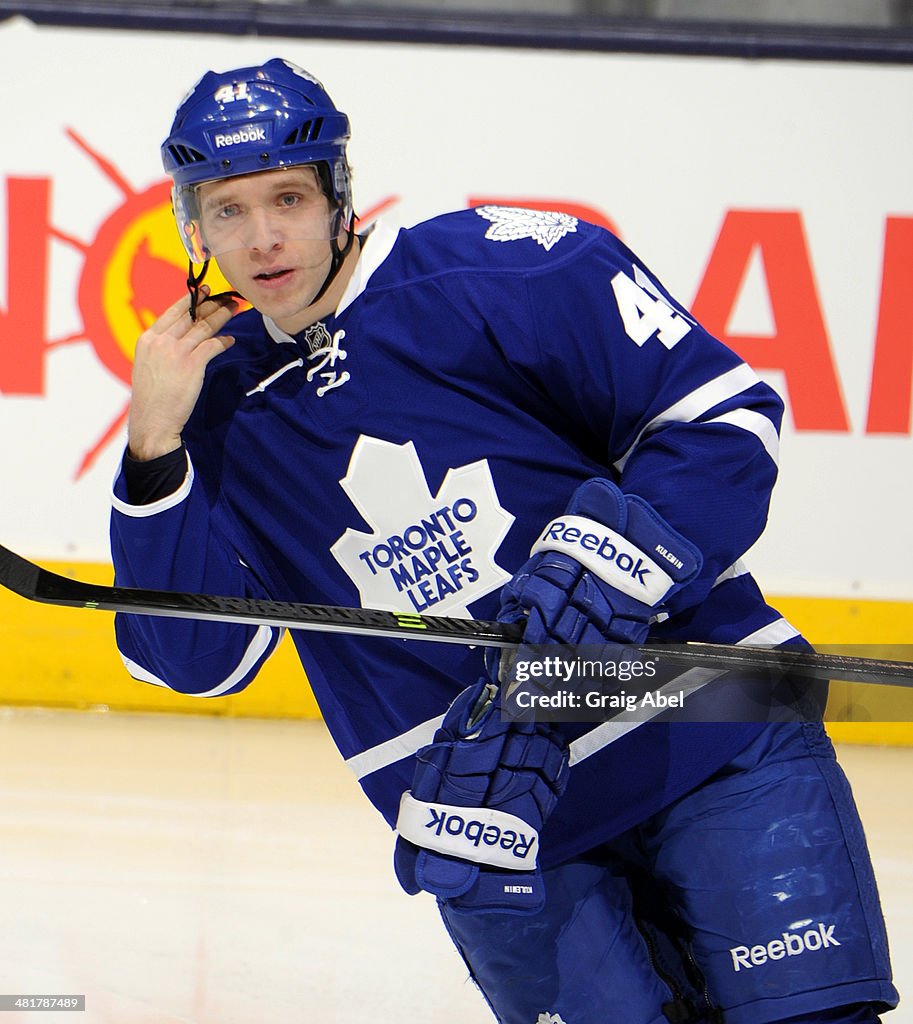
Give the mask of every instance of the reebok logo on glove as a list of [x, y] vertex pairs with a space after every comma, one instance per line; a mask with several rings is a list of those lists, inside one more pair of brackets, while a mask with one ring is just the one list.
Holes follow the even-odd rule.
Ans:
[[556, 520], [549, 524], [538, 543], [547, 547], [550, 540], [559, 542], [563, 545], [577, 545], [609, 563], [614, 562], [619, 570], [629, 576], [643, 586], [647, 586], [646, 575], [652, 571], [646, 566], [642, 553], [636, 550], [636, 554], [618, 548], [617, 543], [624, 539], [612, 534], [599, 535], [584, 531], [578, 526], [570, 525], [565, 521]]
[[535, 868], [538, 839], [538, 832], [517, 816], [489, 808], [473, 808], [419, 801], [408, 790], [403, 794], [396, 828], [401, 836], [420, 847], [465, 860], [501, 868], [528, 871]]
[[[604, 525], [585, 517], [566, 515], [549, 523], [530, 551], [534, 555], [543, 551], [554, 551], [569, 555], [586, 568], [612, 587], [648, 605], [658, 604], [674, 584], [674, 580], [660, 564], [626, 538], [607, 529]], [[668, 550], [664, 549], [661, 554], [664, 559], [671, 561]]]
[[460, 814], [449, 813], [443, 808], [436, 808], [429, 805], [430, 818], [425, 825], [425, 829], [431, 829], [434, 835], [439, 837], [444, 833], [450, 836], [460, 837], [477, 848], [482, 842], [487, 846], [497, 846], [508, 851], [515, 857], [522, 859], [526, 857], [536, 840], [535, 834], [529, 837], [512, 829], [503, 829], [492, 823], [486, 824], [479, 820], [467, 820]]

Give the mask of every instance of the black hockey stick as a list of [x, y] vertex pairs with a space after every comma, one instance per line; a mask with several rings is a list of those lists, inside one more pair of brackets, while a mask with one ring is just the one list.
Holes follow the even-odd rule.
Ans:
[[[134, 614], [219, 621], [401, 639], [417, 639], [479, 646], [516, 647], [521, 639], [521, 627], [498, 622], [377, 610], [109, 586], [89, 583], [53, 573], [0, 545], [0, 584], [26, 599], [47, 604]], [[783, 649], [689, 642], [638, 646], [637, 650], [644, 656], [653, 656], [689, 667], [797, 672], [811, 678], [907, 687], [913, 687], [913, 663]]]

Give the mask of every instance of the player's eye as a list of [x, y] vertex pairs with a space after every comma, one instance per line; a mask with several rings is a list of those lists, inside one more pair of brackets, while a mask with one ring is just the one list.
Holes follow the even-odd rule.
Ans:
[[230, 219], [238, 215], [240, 209], [237, 204], [226, 204], [217, 208], [216, 213], [217, 218], [225, 220]]
[[299, 205], [302, 201], [302, 196], [295, 193], [283, 193], [278, 200], [279, 205], [284, 208], [293, 208]]

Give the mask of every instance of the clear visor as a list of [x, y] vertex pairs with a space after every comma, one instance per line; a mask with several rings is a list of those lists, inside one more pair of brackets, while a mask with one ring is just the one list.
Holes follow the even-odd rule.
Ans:
[[173, 203], [178, 229], [189, 257], [197, 263], [238, 250], [270, 251], [278, 244], [300, 241], [326, 241], [338, 235], [343, 227], [341, 212], [323, 192], [315, 167], [301, 165], [185, 186], [174, 190]]

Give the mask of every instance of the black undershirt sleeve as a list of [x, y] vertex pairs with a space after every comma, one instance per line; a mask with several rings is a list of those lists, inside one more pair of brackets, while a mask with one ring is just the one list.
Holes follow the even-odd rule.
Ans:
[[134, 505], [147, 505], [169, 496], [179, 489], [185, 479], [187, 471], [187, 462], [186, 449], [182, 447], [151, 460], [141, 461], [132, 458], [127, 451], [124, 455], [122, 465], [129, 504]]

